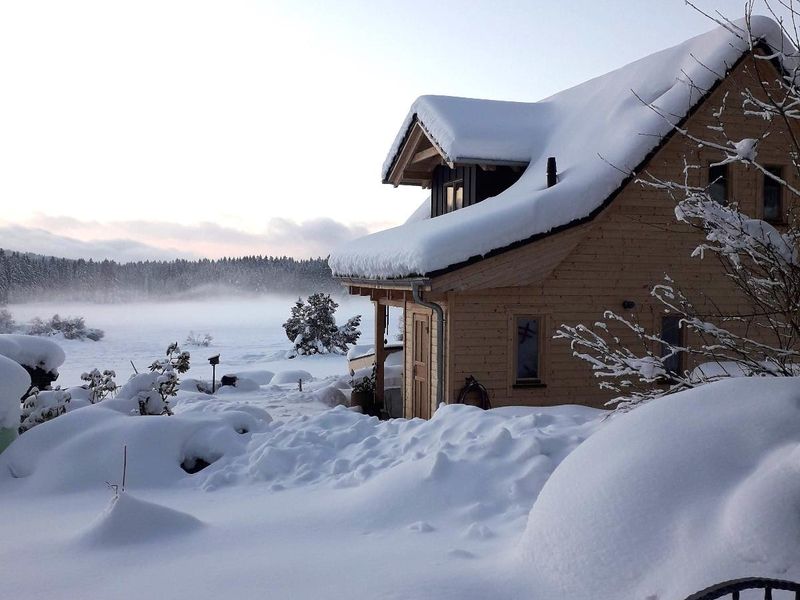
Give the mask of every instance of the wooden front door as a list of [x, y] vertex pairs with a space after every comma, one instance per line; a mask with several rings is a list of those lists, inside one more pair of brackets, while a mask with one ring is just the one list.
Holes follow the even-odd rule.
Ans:
[[414, 313], [413, 318], [412, 361], [413, 384], [412, 389], [412, 417], [430, 418], [430, 351], [431, 347], [430, 330], [430, 315]]

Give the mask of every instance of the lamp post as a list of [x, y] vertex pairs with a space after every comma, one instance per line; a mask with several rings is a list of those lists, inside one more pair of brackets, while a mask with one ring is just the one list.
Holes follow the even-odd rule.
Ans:
[[216, 365], [218, 365], [220, 361], [220, 355], [218, 354], [208, 358], [209, 363], [212, 367], [212, 394], [216, 393], [215, 392], [215, 375]]

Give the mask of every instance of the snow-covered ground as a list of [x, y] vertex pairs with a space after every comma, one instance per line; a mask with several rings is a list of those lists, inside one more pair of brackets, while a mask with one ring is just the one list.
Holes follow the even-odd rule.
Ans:
[[[192, 354], [191, 369], [187, 377], [211, 380], [211, 368], [206, 358], [221, 354], [221, 363], [217, 368], [217, 375], [245, 370], [264, 369], [274, 372], [286, 369], [306, 369], [307, 358], [284, 359], [289, 344], [281, 325], [289, 316], [289, 311], [296, 298], [283, 296], [265, 296], [244, 298], [150, 303], [100, 304], [65, 302], [32, 303], [8, 306], [16, 321], [22, 324], [37, 316], [45, 318], [57, 313], [63, 316], [84, 316], [88, 326], [103, 329], [106, 336], [99, 342], [71, 340], [59, 340], [67, 355], [66, 362], [59, 368], [60, 376], [56, 383], [66, 386], [81, 385], [80, 374], [92, 368], [116, 370], [118, 382], [125, 382], [133, 371], [130, 362], [134, 363], [139, 371], [145, 370], [157, 358], [161, 358], [168, 344], [176, 341]], [[343, 298], [336, 314], [339, 323], [356, 314], [362, 314], [362, 336], [358, 343], [374, 344], [374, 309], [369, 301], [356, 298]], [[312, 362], [315, 377], [324, 377], [346, 373], [346, 359], [341, 356], [315, 357]], [[183, 345], [190, 330], [197, 334], [211, 333], [213, 340], [211, 347], [195, 347]]]
[[[293, 377], [241, 390], [227, 389], [213, 396], [181, 390], [171, 416], [133, 416], [125, 395], [70, 412], [23, 434], [0, 457], [1, 597], [63, 599], [122, 598], [312, 598], [676, 600], [720, 580], [748, 576], [800, 579], [800, 461], [800, 387], [798, 379], [738, 379], [665, 398], [618, 417], [583, 407], [479, 409], [460, 405], [440, 408], [432, 419], [379, 421], [339, 406], [329, 409], [319, 398], [336, 398], [335, 387], [347, 388], [344, 357], [273, 360], [288, 343], [269, 327], [285, 318], [259, 312], [255, 303], [225, 316], [222, 306], [173, 305], [150, 322], [132, 307], [78, 308], [89, 324], [108, 330], [103, 342], [67, 342], [66, 383], [78, 383], [68, 375], [89, 368], [81, 360], [107, 361], [97, 366], [119, 368], [136, 351], [143, 362], [165, 344], [147, 336], [209, 330], [220, 342], [207, 353], [221, 352], [226, 371], [303, 369], [313, 375], [300, 393]], [[123, 479], [123, 448], [127, 448], [126, 491], [113, 492]]]

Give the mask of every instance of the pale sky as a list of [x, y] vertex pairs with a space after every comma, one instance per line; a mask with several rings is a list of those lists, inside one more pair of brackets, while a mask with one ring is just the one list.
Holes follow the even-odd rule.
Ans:
[[[441, 1], [271, 1], [139, 0], [132, 2], [69, 0], [0, 2], [0, 247], [71, 257], [131, 259], [255, 254], [326, 255], [337, 242], [400, 223], [427, 197], [424, 190], [381, 185], [379, 169], [412, 101], [421, 94], [445, 94], [532, 102], [714, 27], [681, 0]], [[700, 1], [700, 7], [740, 17], [741, 0]]]

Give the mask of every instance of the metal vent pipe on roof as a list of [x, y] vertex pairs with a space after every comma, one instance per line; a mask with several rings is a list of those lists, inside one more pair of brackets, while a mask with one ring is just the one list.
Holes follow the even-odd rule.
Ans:
[[558, 179], [557, 174], [556, 157], [548, 157], [547, 162], [547, 188], [554, 186], [556, 184]]

